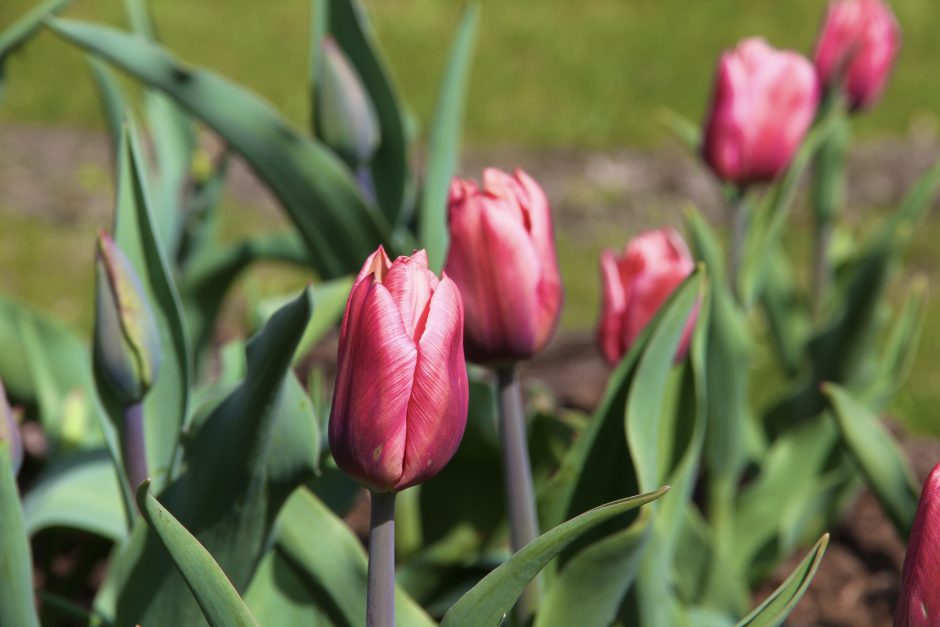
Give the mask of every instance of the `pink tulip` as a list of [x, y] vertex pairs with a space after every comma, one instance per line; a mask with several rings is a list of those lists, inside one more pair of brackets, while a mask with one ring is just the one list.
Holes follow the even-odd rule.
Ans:
[[787, 166], [814, 119], [819, 99], [818, 81], [812, 64], [797, 52], [776, 50], [759, 37], [743, 40], [734, 50], [723, 53], [719, 62], [711, 109], [707, 119], [702, 150], [705, 160], [721, 179], [741, 185], [772, 180]]
[[329, 440], [334, 459], [339, 467], [377, 492], [398, 491], [423, 482], [438, 473], [453, 456], [461, 440], [466, 423], [468, 403], [468, 381], [463, 349], [463, 307], [457, 286], [445, 274], [439, 279], [428, 268], [428, 256], [423, 250], [391, 262], [381, 246], [366, 261], [352, 289], [341, 326], [338, 351], [338, 371], [329, 425]]
[[[694, 269], [695, 264], [681, 236], [670, 227], [643, 233], [628, 242], [623, 256], [617, 256], [610, 250], [603, 251], [600, 262], [603, 287], [603, 304], [597, 334], [599, 346], [605, 358], [613, 365], [619, 362], [670, 295]], [[677, 362], [685, 356], [697, 316], [697, 308], [688, 321], [676, 357]]]
[[895, 627], [928, 627], [940, 624], [940, 463], [932, 471], [925, 483], [909, 538], [907, 552], [904, 563], [900, 597], [895, 611], [894, 622]]
[[814, 59], [820, 80], [825, 86], [843, 82], [852, 110], [870, 106], [880, 98], [900, 47], [900, 29], [890, 8], [880, 0], [838, 0], [831, 3], [818, 40]]
[[449, 206], [450, 245], [445, 269], [461, 290], [466, 310], [465, 338], [468, 358], [477, 363], [507, 362], [528, 358], [543, 348], [551, 337], [559, 317], [563, 296], [555, 249], [550, 207], [542, 188], [523, 171], [517, 169], [513, 175], [491, 168], [484, 171], [482, 189], [475, 181], [456, 178], [451, 183]]

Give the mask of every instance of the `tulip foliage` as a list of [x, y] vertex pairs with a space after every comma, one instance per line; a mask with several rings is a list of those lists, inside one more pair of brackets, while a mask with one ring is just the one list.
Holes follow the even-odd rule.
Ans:
[[[612, 370], [603, 397], [591, 414], [561, 406], [537, 383], [520, 387], [516, 366], [543, 350], [556, 330], [563, 297], [549, 198], [532, 176], [487, 169], [480, 184], [455, 177], [464, 99], [478, 12], [471, 3], [456, 31], [419, 170], [410, 156], [419, 140], [364, 11], [356, 0], [316, 0], [311, 40], [311, 130], [303, 133], [251, 91], [228, 78], [178, 59], [158, 41], [143, 0], [126, 0], [132, 31], [55, 17], [63, 2], [45, 3], [0, 36], [0, 60], [43, 27], [87, 53], [115, 144], [115, 218], [96, 248], [95, 335], [86, 339], [10, 297], [0, 295], [0, 627], [77, 621], [119, 625], [575, 625], [776, 625], [784, 621], [814, 578], [836, 520], [864, 484], [875, 494], [901, 538], [911, 537], [897, 624], [929, 624], [937, 608], [938, 470], [920, 494], [903, 453], [877, 418], [903, 381], [925, 316], [923, 282], [910, 282], [905, 299], [896, 299], [901, 256], [940, 186], [940, 163], [929, 169], [884, 223], [855, 238], [840, 221], [850, 114], [872, 105], [884, 90], [898, 44], [897, 24], [880, 0], [837, 0], [824, 22], [814, 61], [752, 38], [720, 57], [711, 107], [700, 132], [682, 132], [729, 199], [730, 243], [694, 208], [686, 213], [685, 237], [671, 228], [629, 235], [622, 255], [607, 250], [599, 260], [603, 297], [596, 338]], [[43, 589], [33, 603], [31, 549], [55, 532], [104, 539], [108, 565], [90, 606]], [[303, 292], [253, 306], [265, 314], [250, 339], [213, 343], [216, 319], [235, 278], [257, 261], [273, 261], [309, 268], [316, 278]], [[217, 229], [228, 161], [244, 159], [279, 202], [293, 228], [225, 244]], [[795, 257], [790, 215], [803, 178], [810, 178], [817, 255], [807, 261]], [[49, 457], [28, 486], [16, 482], [23, 458], [21, 413], [9, 407], [7, 393], [46, 434]], [[304, 359], [310, 347], [338, 328], [335, 387]], [[797, 552], [806, 556], [771, 595], [755, 600], [752, 591]], [[368, 559], [356, 524], [366, 487], [372, 496]], [[139, 81], [143, 91], [137, 116], [113, 70]], [[219, 135], [225, 148], [210, 158], [196, 141], [201, 128]], [[813, 266], [811, 286], [799, 278], [803, 266]]]

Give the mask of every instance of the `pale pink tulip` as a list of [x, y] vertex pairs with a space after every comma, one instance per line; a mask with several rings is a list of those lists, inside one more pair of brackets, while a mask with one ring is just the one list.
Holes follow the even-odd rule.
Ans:
[[528, 358], [543, 348], [550, 339], [559, 318], [563, 295], [554, 242], [553, 229], [549, 204], [541, 187], [523, 171], [517, 169], [513, 175], [491, 168], [484, 171], [482, 188], [475, 181], [456, 178], [451, 183], [449, 207], [450, 246], [445, 268], [460, 289], [466, 310], [465, 340], [468, 359], [478, 363], [508, 362]]
[[826, 86], [844, 82], [844, 88], [852, 109], [865, 108], [875, 103], [881, 96], [899, 50], [901, 37], [899, 26], [890, 8], [880, 0], [837, 0], [831, 3], [819, 36], [814, 59], [820, 81]]
[[337, 377], [329, 425], [330, 448], [338, 467], [376, 491], [398, 491], [423, 482], [438, 473], [454, 455], [463, 435], [468, 409], [468, 381], [463, 349], [463, 309], [458, 288], [445, 274], [439, 280], [429, 268], [425, 250], [391, 262], [381, 246], [365, 263], [351, 291], [340, 330]]
[[[644, 233], [629, 241], [623, 255], [618, 256], [609, 250], [603, 251], [600, 262], [603, 293], [602, 308], [596, 337], [602, 353], [612, 366], [619, 362], [670, 295], [694, 269], [694, 262], [681, 236], [673, 229], [665, 228]], [[697, 309], [689, 318], [676, 357], [677, 362], [685, 356], [697, 315]]]
[[723, 53], [719, 61], [711, 108], [707, 118], [702, 149], [704, 158], [719, 178], [741, 185], [772, 180], [788, 165], [814, 119], [819, 99], [818, 81], [812, 64], [800, 54], [790, 51], [777, 51], [760, 38], [750, 38], [741, 42], [734, 50]]
[[932, 471], [924, 485], [908, 542], [908, 547], [904, 563], [900, 596], [894, 616], [894, 627], [934, 627], [940, 623], [940, 463]]

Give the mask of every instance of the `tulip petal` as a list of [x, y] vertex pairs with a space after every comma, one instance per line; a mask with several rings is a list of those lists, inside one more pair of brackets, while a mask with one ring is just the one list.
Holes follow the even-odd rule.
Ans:
[[626, 295], [623, 284], [620, 279], [620, 273], [613, 251], [606, 250], [601, 254], [600, 265], [602, 285], [602, 305], [598, 330], [598, 342], [602, 353], [609, 363], [616, 365], [623, 353], [622, 340], [623, 317], [626, 307]]
[[431, 298], [426, 326], [419, 342], [413, 389], [408, 409], [406, 445], [402, 475], [395, 489], [399, 490], [422, 482], [436, 474], [446, 465], [458, 448], [466, 425], [468, 401], [468, 383], [462, 336], [463, 310], [458, 289], [452, 280], [445, 276]]
[[378, 490], [389, 490], [400, 480], [405, 451], [407, 411], [417, 359], [417, 349], [405, 327], [395, 301], [384, 284], [363, 280], [354, 287], [347, 308], [347, 333], [341, 341], [337, 378], [329, 427], [329, 436], [332, 453], [338, 465], [350, 475]]
[[383, 282], [395, 301], [406, 329], [414, 341], [418, 339], [425, 320], [427, 316], [428, 306], [433, 290], [438, 286], [438, 278], [427, 268], [427, 258], [425, 253], [423, 264], [418, 252], [414, 257], [401, 257], [394, 262], [385, 277]]
[[904, 562], [900, 596], [895, 612], [894, 625], [898, 627], [927, 627], [937, 625], [940, 620], [940, 463], [932, 471], [924, 485], [908, 542], [908, 547]]

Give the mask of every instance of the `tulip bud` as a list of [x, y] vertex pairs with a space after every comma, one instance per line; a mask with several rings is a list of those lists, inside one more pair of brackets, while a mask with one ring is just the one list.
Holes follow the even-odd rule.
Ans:
[[354, 66], [331, 37], [325, 37], [321, 45], [322, 59], [316, 92], [315, 123], [318, 136], [347, 163], [354, 167], [369, 164], [380, 142], [380, 128], [377, 116], [367, 91]]
[[334, 459], [339, 467], [377, 492], [399, 491], [427, 480], [439, 472], [456, 452], [466, 426], [469, 388], [463, 349], [463, 308], [458, 287], [444, 274], [439, 280], [429, 268], [427, 254], [423, 250], [391, 262], [381, 246], [366, 261], [351, 291], [341, 326], [338, 351], [338, 370], [329, 424], [329, 440]]
[[909, 538], [907, 551], [904, 562], [900, 594], [894, 617], [894, 627], [931, 627], [940, 624], [940, 463], [932, 471], [925, 483]]
[[814, 119], [819, 98], [818, 82], [812, 64], [797, 52], [776, 50], [759, 37], [743, 40], [734, 50], [723, 53], [719, 61], [711, 108], [707, 120], [702, 150], [704, 158], [719, 178], [741, 185], [772, 180], [787, 166]]
[[[618, 363], [669, 296], [694, 269], [694, 262], [681, 236], [670, 227], [643, 233], [628, 242], [623, 256], [617, 256], [609, 249], [602, 253], [600, 265], [603, 288], [603, 304], [597, 332], [598, 343], [604, 356], [611, 365]], [[678, 362], [685, 356], [697, 316], [697, 308], [689, 318], [675, 358]]]
[[449, 206], [450, 244], [445, 269], [460, 289], [466, 310], [465, 338], [468, 358], [476, 363], [493, 363], [519, 360], [530, 357], [546, 345], [558, 321], [563, 295], [555, 248], [550, 208], [542, 188], [530, 177], [519, 169], [512, 176], [493, 168], [484, 171], [482, 190], [475, 181], [456, 178], [451, 183]]
[[8, 447], [13, 469], [13, 475], [16, 476], [21, 468], [23, 459], [23, 451], [22, 440], [18, 424], [16, 420], [13, 412], [8, 402], [2, 382], [0, 382], [0, 447]]
[[159, 370], [162, 356], [159, 332], [149, 300], [131, 263], [107, 233], [101, 233], [98, 240], [96, 267], [96, 311], [94, 341], [95, 360], [99, 372], [119, 399], [126, 404], [139, 402], [153, 384]]
[[890, 8], [880, 0], [837, 0], [830, 5], [818, 39], [814, 60], [820, 82], [827, 86], [843, 83], [851, 109], [856, 110], [870, 106], [880, 98], [900, 47], [900, 29]]

